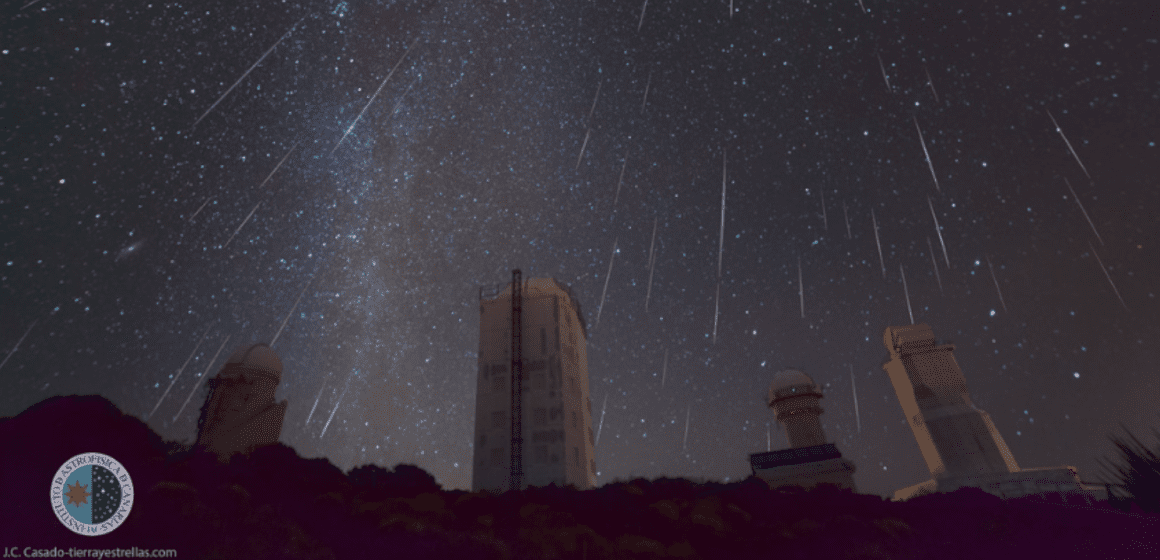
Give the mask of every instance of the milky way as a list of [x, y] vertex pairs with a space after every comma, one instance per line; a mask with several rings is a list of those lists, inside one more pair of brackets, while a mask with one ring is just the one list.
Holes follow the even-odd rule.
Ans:
[[[192, 441], [204, 382], [238, 344], [274, 340], [285, 367], [277, 398], [290, 400], [281, 440], [306, 456], [326, 456], [337, 465], [417, 463], [449, 488], [470, 488], [480, 286], [507, 281], [513, 269], [570, 284], [588, 317], [591, 400], [604, 403], [595, 460], [600, 484], [629, 476], [745, 477], [748, 454], [787, 446], [762, 398], [775, 371], [798, 367], [822, 385], [825, 433], [857, 467], [858, 490], [883, 494], [930, 478], [885, 372], [884, 327], [924, 321], [955, 348], [975, 405], [989, 413], [1022, 467], [1075, 465], [1085, 480], [1095, 479], [1119, 422], [1144, 435], [1156, 418], [1160, 207], [1157, 42], [1136, 2], [1042, 4], [1008, 13], [993, 5], [866, 2], [357, 2], [145, 4], [36, 2], [9, 9], [0, 28], [0, 124], [0, 415], [10, 416], [51, 395], [101, 393], [169, 439]], [[846, 229], [829, 231], [827, 214], [841, 206]]]

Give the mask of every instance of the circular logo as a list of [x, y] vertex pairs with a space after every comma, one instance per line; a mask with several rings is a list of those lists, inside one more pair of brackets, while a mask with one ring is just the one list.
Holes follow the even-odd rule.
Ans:
[[77, 455], [65, 462], [57, 471], [52, 481], [51, 492], [51, 504], [59, 521], [75, 533], [87, 536], [98, 536], [111, 532], [123, 523], [131, 510], [134, 497], [132, 481], [128, 473], [120, 463], [108, 455], [93, 452]]

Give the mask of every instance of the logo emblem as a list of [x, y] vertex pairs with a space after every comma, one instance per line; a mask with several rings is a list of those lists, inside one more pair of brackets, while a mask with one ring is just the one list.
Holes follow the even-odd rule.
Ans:
[[131, 479], [124, 466], [110, 456], [99, 453], [84, 453], [71, 458], [58, 469], [52, 481], [51, 494], [51, 503], [58, 520], [75, 533], [87, 536], [97, 536], [109, 533], [122, 524], [129, 514], [135, 497]]

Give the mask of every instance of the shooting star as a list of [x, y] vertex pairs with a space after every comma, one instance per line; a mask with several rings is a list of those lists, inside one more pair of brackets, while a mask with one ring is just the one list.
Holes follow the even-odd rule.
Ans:
[[878, 233], [878, 227], [876, 222], [876, 218], [873, 209], [871, 207], [872, 221], [878, 253], [880, 257], [880, 262], [884, 278], [886, 278], [886, 270], [884, 264], [884, 260], [881, 247], [880, 240]]
[[892, 89], [889, 82], [887, 75], [885, 71], [884, 65], [880, 55], [876, 53], [882, 74], [887, 87], [888, 91], [892, 93]]
[[715, 310], [714, 317], [714, 321], [712, 337], [713, 343], [715, 344], [717, 335], [717, 331], [719, 316], [719, 301], [721, 281], [718, 279], [716, 286]]
[[207, 198], [194, 214], [187, 220], [192, 223], [193, 218], [197, 216], [202, 210], [210, 201], [214, 197], [207, 197]]
[[258, 191], [268, 182], [296, 148], [298, 142], [296, 141], [289, 150], [258, 187]]
[[771, 430], [770, 425], [767, 421], [767, 452], [771, 452]]
[[848, 218], [847, 205], [843, 199], [843, 209], [844, 217], [848, 235], [848, 239], [852, 239], [852, 235]]
[[652, 72], [651, 69], [646, 83], [646, 88], [642, 100], [641, 108], [642, 112], [645, 110], [647, 100], [647, 96], [651, 85], [651, 76]]
[[654, 253], [657, 224], [657, 218], [654, 218], [654, 225], [652, 237], [652, 242], [650, 243], [649, 262], [649, 279], [646, 294], [646, 304], [645, 309], [647, 314], [651, 292], [651, 287], [655, 265], [655, 251]]
[[859, 3], [861, 8], [865, 15], [867, 12], [867, 11], [865, 7], [864, 8], [863, 0], [859, 0]]
[[937, 177], [933, 168], [933, 164], [930, 157], [920, 128], [916, 117], [914, 117], [914, 122], [917, 130], [927, 163], [936, 187], [936, 191], [941, 193], [941, 189], [938, 182]]
[[214, 322], [211, 322], [209, 326], [187, 359], [185, 363], [180, 367], [152, 410], [146, 415], [145, 420], [147, 420], [157, 409], [182, 373], [184, 369], [195, 355], [200, 345], [205, 339], [213, 326]]
[[240, 78], [236, 81], [211, 105], [209, 109], [198, 118], [193, 125], [194, 128], [239, 84], [247, 77], [249, 73], [253, 71], [285, 38], [289, 36], [292, 32], [302, 21], [302, 18], [297, 23], [273, 44], [250, 68], [246, 70]]
[[642, 10], [638, 24], [638, 32], [642, 29], [643, 21], [647, 7], [648, 0], [645, 0], [642, 6]]
[[733, 5], [733, 0], [730, 0], [729, 5], [729, 16], [731, 20], [734, 12]]
[[915, 324], [914, 321], [913, 314], [906, 281], [903, 266], [904, 265], [900, 264], [900, 274], [902, 278], [902, 282], [904, 286], [904, 292], [907, 304], [908, 312], [910, 320], [911, 325]]
[[852, 386], [854, 405], [856, 414], [857, 430], [860, 434], [860, 415], [858, 405], [858, 401], [856, 391], [856, 387], [855, 378], [853, 370], [852, 364], [850, 364], [850, 371]]
[[667, 360], [668, 350], [666, 347], [662, 369], [662, 388], [664, 387], [665, 379], [667, 372]]
[[624, 157], [624, 162], [622, 165], [622, 170], [619, 177], [616, 191], [614, 199], [614, 211], [618, 201], [619, 195], [621, 188], [627, 164], [627, 157], [630, 150], [626, 147], [626, 153]]
[[29, 2], [20, 8], [20, 10], [22, 10], [32, 6], [32, 5], [36, 4], [42, 0], [31, 0], [33, 1]]
[[2, 362], [0, 360], [0, 370], [5, 365], [8, 360], [17, 350], [19, 346], [31, 331], [38, 320], [34, 320], [30, 326], [14, 346], [11, 351], [9, 351], [7, 355]]
[[590, 125], [591, 119], [598, 101], [599, 97], [600, 91], [602, 87], [603, 80], [598, 81], [598, 88], [596, 92], [592, 106], [586, 120]]
[[617, 252], [617, 246], [618, 238], [614, 241], [614, 245], [610, 259], [609, 267], [608, 271], [602, 292], [601, 301], [598, 309], [598, 313], [593, 329], [594, 329], [598, 326], [607, 289], [616, 252]]
[[288, 314], [284, 319], [274, 337], [269, 345], [272, 348], [289, 320], [305, 292], [313, 280], [313, 276], [300, 293]]
[[222, 245], [222, 249], [226, 248], [232, 240], [250, 219], [262, 202], [260, 200], [247, 216], [244, 220], [236, 229], [230, 237], [225, 244]]
[[1052, 122], [1055, 127], [1055, 129], [1062, 137], [1070, 152], [1076, 160], [1085, 174], [1089, 179], [1091, 178], [1082, 162], [1061, 129], [1048, 109], [1047, 113]]
[[319, 436], [320, 440], [324, 436], [333, 417], [337, 411], [341, 404], [343, 398], [349, 386], [350, 377], [348, 377], [346, 384], [343, 391], [340, 396], [334, 408], [328, 418], [327, 422], [326, 422], [322, 431]]
[[175, 422], [189, 402], [193, 395], [205, 380], [207, 378], [211, 368], [222, 350], [228, 342], [232, 335], [224, 340], [212, 359], [207, 364], [207, 368], [200, 377], [198, 381], [194, 386], [189, 395], [171, 421]]
[[940, 102], [932, 80], [928, 69], [924, 66], [924, 70], [926, 74], [928, 81], [928, 85], [929, 85], [936, 100], [936, 104]]
[[941, 228], [938, 222], [930, 197], [928, 195], [928, 205], [931, 211], [937, 233], [946, 263], [948, 269], [950, 269], [949, 258], [941, 232]]
[[800, 259], [800, 255], [798, 258], [799, 293], [799, 297], [801, 305], [801, 316], [804, 320], [805, 317], [804, 312], [804, 285], [802, 279], [802, 271]]
[[590, 128], [586, 131], [586, 135], [583, 142], [576, 164], [575, 171], [578, 171], [579, 166], [582, 160], [590, 134], [591, 130]]
[[940, 288], [940, 294], [944, 293], [943, 292], [943, 288], [941, 282], [941, 278], [939, 272], [937, 268], [937, 261], [935, 257], [933, 252], [933, 248], [929, 237], [926, 238], [928, 244], [928, 248], [930, 252], [932, 260], [932, 267], [936, 276], [936, 279]]
[[1064, 178], [1066, 185], [1079, 206], [1085, 218], [1089, 223], [1098, 240], [1104, 245], [1101, 237], [1095, 227], [1093, 222], [1087, 213], [1080, 199], [1076, 194], [1069, 182], [1066, 178]]
[[1089, 247], [1096, 258], [1115, 294], [1123, 307], [1130, 312], [1124, 301], [1120, 295], [1106, 268], [1102, 263], [1102, 262], [1094, 248], [1089, 242]]
[[384, 79], [378, 88], [356, 118], [348, 128], [332, 150], [330, 155], [333, 155], [336, 150], [350, 133], [359, 121], [361, 117], [373, 102], [379, 93], [393, 74], [401, 64], [411, 49], [419, 40], [417, 37], [407, 48], [400, 59]]
[[408, 86], [400, 97], [391, 111], [392, 115], [396, 113], [399, 107], [400, 107], [406, 96], [413, 87], [413, 86], [422, 76], [416, 76]]
[[820, 189], [822, 214], [824, 224], [824, 228], [828, 231], [828, 222], [825, 203], [824, 198], [824, 189]]
[[304, 427], [308, 425], [317, 406], [320, 399], [321, 394], [325, 387], [325, 380], [318, 394], [306, 421]]
[[993, 269], [992, 263], [989, 258], [989, 256], [985, 256], [994, 283], [1003, 309], [1006, 314], [1008, 309], [1005, 307], [1005, 303], [1001, 293], [1000, 287]]
[[606, 409], [608, 394], [606, 393], [602, 408], [602, 411], [600, 421], [598, 425], [598, 430], [595, 438], [594, 445], [598, 445], [599, 440]]

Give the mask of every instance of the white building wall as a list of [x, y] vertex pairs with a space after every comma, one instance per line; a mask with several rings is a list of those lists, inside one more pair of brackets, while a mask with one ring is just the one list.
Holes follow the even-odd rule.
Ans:
[[[570, 484], [582, 489], [595, 487], [595, 469], [585, 332], [575, 302], [553, 279], [526, 279], [522, 288], [523, 438], [523, 487]], [[480, 346], [477, 375], [476, 416], [474, 439], [472, 490], [508, 491], [511, 447], [510, 366], [511, 303], [510, 285], [494, 298], [481, 300]]]

